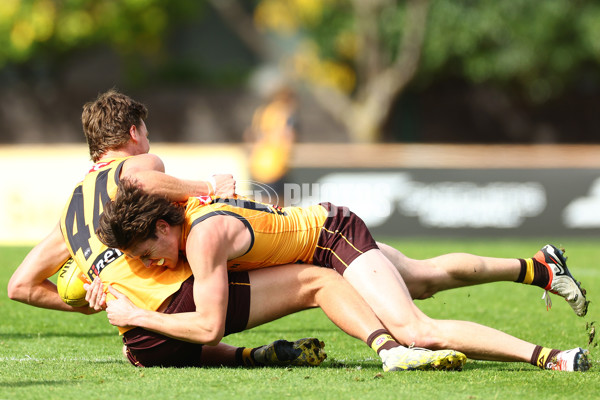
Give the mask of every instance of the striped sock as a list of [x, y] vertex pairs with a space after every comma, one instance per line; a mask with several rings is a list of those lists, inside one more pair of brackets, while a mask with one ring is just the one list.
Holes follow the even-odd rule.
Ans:
[[251, 348], [239, 347], [236, 351], [235, 357], [236, 359], [236, 364], [240, 366], [250, 367], [261, 366], [264, 365], [256, 361], [254, 357], [254, 353], [256, 350], [256, 348]]
[[543, 346], [536, 345], [536, 346], [531, 357], [530, 362], [533, 365], [546, 370], [546, 364], [550, 361], [555, 358], [558, 353], [560, 353], [560, 350], [542, 347]]
[[400, 346], [400, 345], [390, 334], [386, 329], [380, 329], [372, 333], [371, 333], [367, 339], [367, 345], [377, 352], [378, 355], [382, 350], [388, 350]]
[[548, 285], [550, 281], [550, 277], [548, 269], [546, 265], [534, 258], [529, 258], [527, 259], [519, 259], [521, 270], [519, 276], [515, 282], [538, 286], [545, 289]]

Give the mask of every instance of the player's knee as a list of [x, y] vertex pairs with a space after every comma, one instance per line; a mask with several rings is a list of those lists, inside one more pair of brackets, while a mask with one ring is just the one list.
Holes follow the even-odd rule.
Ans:
[[426, 299], [431, 297], [445, 287], [445, 281], [449, 279], [447, 272], [430, 260], [413, 260], [413, 265], [412, 270], [416, 272], [410, 277], [410, 284], [407, 279], [407, 285], [413, 299]]
[[336, 290], [336, 286], [343, 282], [343, 278], [334, 270], [315, 266], [307, 269], [302, 272], [301, 279], [301, 295], [304, 300], [305, 306], [310, 307], [317, 307], [320, 303], [320, 297], [324, 295], [324, 292]]
[[422, 300], [430, 298], [440, 290], [437, 286], [430, 284], [424, 284], [414, 288], [409, 288], [410, 293], [412, 298], [416, 300]]

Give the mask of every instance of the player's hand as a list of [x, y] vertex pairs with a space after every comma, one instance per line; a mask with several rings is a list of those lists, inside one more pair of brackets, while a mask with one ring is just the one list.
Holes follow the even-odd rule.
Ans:
[[106, 294], [103, 289], [103, 285], [101, 279], [97, 276], [91, 284], [85, 283], [83, 288], [86, 290], [86, 294], [85, 299], [89, 303], [88, 307], [93, 309], [97, 311], [100, 311], [106, 308]]
[[216, 184], [216, 189], [214, 187], [215, 195], [221, 197], [230, 197], [234, 196], [236, 188], [236, 182], [231, 174], [217, 174], [213, 175], [214, 181]]
[[110, 285], [108, 285], [108, 290], [115, 298], [115, 300], [110, 300], [107, 304], [106, 310], [109, 321], [112, 325], [122, 327], [130, 326], [132, 324], [128, 321], [131, 321], [135, 314], [141, 310], [130, 301], [127, 296], [117, 290]]

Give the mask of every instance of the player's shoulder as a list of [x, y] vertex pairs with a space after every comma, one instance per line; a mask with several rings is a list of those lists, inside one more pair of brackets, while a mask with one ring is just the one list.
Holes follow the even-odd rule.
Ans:
[[123, 165], [123, 172], [130, 171], [149, 170], [153, 170], [157, 171], [164, 172], [165, 168], [162, 159], [158, 155], [147, 153], [148, 154], [143, 154], [131, 156], [126, 159]]
[[235, 217], [219, 210], [215, 210], [206, 214], [198, 216], [191, 222], [189, 231], [187, 235], [187, 243], [188, 251], [190, 245], [197, 249], [203, 249], [219, 247], [229, 242], [238, 236], [241, 232], [246, 231], [247, 227], [243, 224]]
[[186, 221], [192, 228], [201, 222], [210, 221], [210, 222], [203, 225], [203, 228], [207, 228], [214, 224], [219, 225], [224, 218], [241, 218], [241, 216], [236, 213], [236, 208], [231, 206], [227, 203], [220, 201], [220, 198], [213, 198], [206, 196], [199, 197], [190, 197], [184, 205]]

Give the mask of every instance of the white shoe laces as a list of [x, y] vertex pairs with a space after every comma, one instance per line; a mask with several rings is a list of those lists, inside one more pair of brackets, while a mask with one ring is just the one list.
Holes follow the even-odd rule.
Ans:
[[552, 302], [551, 297], [549, 294], [548, 290], [545, 290], [542, 296], [542, 299], [545, 300], [547, 311], [551, 309], [552, 305]]

